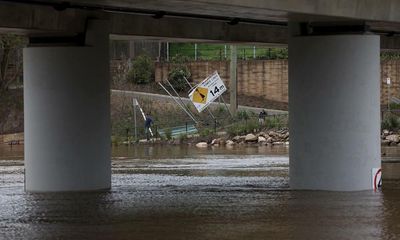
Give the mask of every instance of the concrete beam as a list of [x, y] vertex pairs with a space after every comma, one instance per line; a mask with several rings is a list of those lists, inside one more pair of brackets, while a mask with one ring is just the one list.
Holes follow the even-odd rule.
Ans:
[[85, 11], [83, 11], [70, 9], [65, 11], [56, 11], [53, 7], [43, 6], [32, 7], [31, 5], [10, 3], [0, 3], [0, 30], [3, 32], [12, 32], [24, 34], [51, 33], [75, 33], [84, 31], [86, 19], [92, 15]]
[[[155, 19], [148, 15], [126, 14], [112, 12], [81, 10], [83, 9], [67, 9], [63, 11], [57, 11], [53, 7], [45, 6], [37, 6], [33, 7], [27, 4], [7, 3], [0, 3], [0, 32], [9, 32], [30, 35], [70, 35], [84, 32], [87, 19], [109, 19], [111, 23], [111, 28], [110, 32], [113, 39], [148, 39], [174, 41], [187, 41], [239, 43], [266, 44], [286, 46], [288, 33], [286, 27], [261, 24], [240, 23], [236, 25], [230, 25], [223, 21], [205, 19], [183, 18], [166, 16], [160, 19]], [[381, 49], [390, 50], [400, 49], [400, 37], [395, 34], [392, 36], [381, 36]], [[368, 22], [372, 29], [380, 30], [385, 32], [389, 32], [400, 28], [400, 23]]]
[[56, 11], [54, 8], [46, 6], [37, 6], [33, 7], [30, 5], [10, 3], [0, 3], [0, 31], [16, 32], [30, 35], [41, 34], [57, 35], [58, 34], [73, 34], [83, 32], [87, 19], [92, 18], [99, 18], [111, 20], [111, 33], [114, 37], [121, 36], [126, 39], [130, 37], [155, 38], [173, 39], [191, 41], [209, 41], [232, 42], [264, 43], [285, 44], [287, 40], [287, 32], [285, 27], [254, 24], [250, 24], [240, 23], [236, 25], [229, 25], [225, 22], [212, 20], [174, 17], [166, 17], [159, 19], [155, 19], [148, 15], [139, 15], [115, 13], [96, 11], [88, 11], [77, 9], [67, 9], [63, 11]]
[[165, 11], [207, 15], [245, 18], [265, 20], [280, 20], [287, 19], [290, 14], [300, 14], [333, 17], [341, 17], [353, 19], [357, 19], [381, 21], [389, 21], [400, 22], [400, 2], [397, 0], [304, 0], [270, 0], [266, 1], [256, 0], [189, 0], [154, 0], [150, 1], [146, 0], [69, 0], [77, 4], [119, 7], [138, 9], [156, 10]]
[[112, 34], [125, 36], [129, 35], [154, 37], [174, 39], [199, 40], [225, 42], [267, 43], [278, 44], [287, 44], [287, 28], [280, 26], [261, 25], [240, 23], [236, 25], [230, 25], [225, 22], [209, 20], [188, 18], [186, 19], [174, 17], [166, 17], [159, 19], [155, 19], [149, 16], [122, 14], [111, 14], [112, 30]]

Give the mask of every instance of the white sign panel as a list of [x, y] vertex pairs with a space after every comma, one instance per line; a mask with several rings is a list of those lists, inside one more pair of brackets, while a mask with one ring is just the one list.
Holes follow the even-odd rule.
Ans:
[[390, 78], [386, 78], [386, 82], [389, 86], [391, 83], [391, 79]]
[[226, 91], [226, 88], [222, 80], [216, 71], [213, 74], [208, 77], [199, 84], [189, 93], [189, 97], [196, 108], [199, 112], [201, 112], [212, 102]]
[[374, 190], [380, 189], [382, 184], [382, 175], [381, 168], [373, 168], [372, 171], [372, 186]]

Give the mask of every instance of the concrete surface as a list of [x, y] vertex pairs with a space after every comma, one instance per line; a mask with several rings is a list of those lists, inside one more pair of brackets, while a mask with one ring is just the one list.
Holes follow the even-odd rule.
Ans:
[[289, 45], [289, 98], [290, 160], [290, 185], [292, 189], [324, 190], [337, 191], [355, 191], [371, 189], [372, 168], [380, 168], [381, 164], [380, 131], [380, 90], [379, 37], [370, 35], [330, 35], [332, 36], [291, 37]]

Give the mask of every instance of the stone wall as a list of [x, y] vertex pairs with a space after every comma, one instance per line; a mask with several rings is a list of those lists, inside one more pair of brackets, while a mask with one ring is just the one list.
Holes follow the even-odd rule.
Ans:
[[[282, 102], [288, 102], [288, 69], [287, 60], [249, 60], [247, 61], [238, 61], [237, 71], [238, 85], [238, 93], [251, 96], [263, 97], [266, 99]], [[199, 61], [188, 63], [192, 76], [193, 81], [197, 83], [202, 81], [207, 76], [216, 71], [218, 72], [229, 89], [230, 65], [229, 61]], [[155, 78], [157, 82], [167, 79], [169, 70], [173, 65], [166, 63], [156, 63]]]

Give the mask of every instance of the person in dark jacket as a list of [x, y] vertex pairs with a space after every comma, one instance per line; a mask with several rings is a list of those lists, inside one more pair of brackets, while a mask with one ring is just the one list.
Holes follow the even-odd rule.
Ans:
[[264, 125], [265, 121], [265, 119], [267, 115], [266, 111], [263, 109], [259, 114], [259, 125], [262, 126]]
[[147, 140], [150, 140], [150, 128], [153, 123], [153, 120], [150, 115], [148, 115], [146, 116], [145, 125], [145, 132]]

